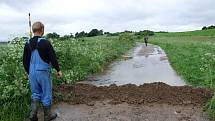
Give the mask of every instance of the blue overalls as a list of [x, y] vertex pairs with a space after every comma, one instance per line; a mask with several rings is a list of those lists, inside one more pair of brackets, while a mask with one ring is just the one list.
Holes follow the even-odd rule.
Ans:
[[[29, 79], [32, 93], [32, 97], [30, 97], [34, 100], [38, 100], [42, 102], [43, 106], [47, 106], [51, 105], [52, 101], [52, 88], [51, 71], [51, 67], [49, 63], [44, 62], [40, 56], [38, 51], [37, 48], [31, 52], [30, 68], [29, 71]], [[39, 38], [37, 42], [37, 45], [42, 39], [44, 38]]]

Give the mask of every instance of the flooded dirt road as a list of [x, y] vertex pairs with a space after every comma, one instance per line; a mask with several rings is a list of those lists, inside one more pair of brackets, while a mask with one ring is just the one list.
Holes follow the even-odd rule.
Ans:
[[127, 54], [123, 56], [121, 60], [117, 61], [110, 65], [106, 71], [100, 74], [89, 77], [87, 81], [82, 82], [80, 83], [91, 84], [98, 86], [107, 86], [113, 84], [120, 85], [129, 84], [133, 84], [140, 85], [145, 83], [162, 82], [168, 84], [172, 86], [181, 86], [185, 85], [185, 83], [175, 72], [170, 65], [167, 57], [164, 51], [158, 46], [149, 44], [148, 48], [147, 46], [146, 48], [144, 44], [139, 43], [137, 47], [132, 50]]
[[[164, 51], [160, 47], [153, 45], [146, 47], [142, 44], [138, 44], [138, 46], [127, 54], [119, 61], [115, 62], [103, 73], [91, 76], [88, 80], [74, 85], [62, 85], [54, 87], [54, 96], [55, 104], [52, 109], [58, 113], [58, 118], [54, 121], [210, 121], [206, 112], [202, 111], [205, 105], [212, 97], [214, 91], [210, 89], [196, 88], [186, 85], [184, 81], [177, 75], [170, 65]], [[40, 120], [43, 116], [40, 110]]]

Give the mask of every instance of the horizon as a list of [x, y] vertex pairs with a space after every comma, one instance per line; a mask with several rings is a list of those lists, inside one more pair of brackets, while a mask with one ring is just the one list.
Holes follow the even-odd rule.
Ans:
[[[1, 39], [1, 36], [0, 39], [0, 44], [2, 42], [3, 43], [8, 42], [17, 37], [27, 37], [30, 35], [26, 34], [24, 35], [19, 35], [15, 36], [14, 34], [12, 37], [12, 35], [6, 39]], [[202, 31], [206, 31], [201, 29], [203, 28], [194, 30], [186, 31], [161, 31], [163, 30], [159, 31], [152, 31], [156, 33], [161, 32], [175, 33], [186, 32]], [[143, 30], [135, 31], [129, 30], [125, 30], [123, 31], [111, 32], [109, 33], [114, 33], [128, 31], [136, 32], [143, 31]], [[60, 37], [64, 37], [62, 36], [67, 35], [68, 35], [72, 33], [68, 33], [61, 35], [59, 33], [55, 32], [56, 33], [60, 35]], [[88, 33], [89, 32], [91, 31], [84, 31], [83, 29], [83, 31]], [[76, 32], [71, 34], [73, 35], [76, 35], [74, 34], [78, 32]], [[45, 36], [49, 33], [45, 33], [44, 36]], [[104, 30], [102, 29], [97, 29], [100, 30]], [[55, 33], [53, 32], [48, 32], [51, 33]], [[104, 31], [102, 32], [106, 32], [108, 31]], [[209, 25], [212, 26], [214, 25]], [[145, 30], [147, 29], [143, 29]], [[80, 32], [82, 32], [81, 30]]]
[[[16, 35], [18, 36], [12, 35], [6, 39], [5, 37], [5, 39], [1, 39], [1, 36], [0, 39], [0, 44], [2, 42], [4, 42], [2, 43], [7, 42], [17, 37], [26, 37], [30, 36], [26, 34], [24, 35]], [[203, 29], [197, 29], [197, 30], [183, 31], [161, 31], [163, 30], [159, 31], [154, 31], [155, 33], [158, 32], [166, 32], [170, 33], [179, 32], [191, 32], [196, 31], [200, 31]], [[137, 32], [142, 31], [144, 30], [135, 31], [129, 30], [125, 30], [123, 31], [111, 32], [109, 33], [114, 33], [128, 31]], [[65, 35], [69, 35], [70, 33], [65, 34], [61, 35], [60, 34], [56, 32], [56, 33], [60, 35], [60, 37], [63, 37]], [[91, 31], [84, 31], [83, 29], [83, 31], [88, 33], [89, 32]], [[75, 35], [75, 33], [78, 33], [76, 32], [71, 34]], [[100, 30], [104, 30], [102, 29], [97, 29]], [[53, 32], [48, 32], [51, 33], [55, 33]], [[45, 33], [45, 35], [47, 34], [49, 33]], [[106, 32], [108, 31], [103, 31]], [[80, 32], [82, 32], [81, 30]]]
[[[0, 14], [1, 18], [0, 23], [1, 27], [0, 30], [1, 34], [0, 36], [0, 40], [8, 40], [14, 36], [26, 36], [29, 30], [28, 23], [28, 13], [31, 12], [32, 23], [36, 21], [42, 21], [45, 25], [45, 33], [50, 33], [55, 32], [62, 35], [84, 31], [89, 32], [90, 30], [95, 28], [100, 30], [101, 29], [108, 32], [118, 32], [126, 30], [134, 31], [147, 30], [158, 31], [179, 32], [199, 30], [204, 26], [213, 25], [215, 16], [215, 9], [213, 6], [215, 2], [214, 0], [207, 0], [203, 1], [199, 0], [192, 0], [188, 1], [184, 0], [164, 0], [160, 1], [154, 0], [121, 0], [117, 1], [113, 0], [93, 0], [89, 1], [81, 0], [77, 1], [73, 0], [68, 1], [66, 0], [57, 1], [59, 0], [44, 0], [32, 1], [24, 0], [20, 1], [6, 0], [0, 0]], [[24, 7], [22, 6], [28, 4]], [[36, 4], [39, 2], [40, 4]]]

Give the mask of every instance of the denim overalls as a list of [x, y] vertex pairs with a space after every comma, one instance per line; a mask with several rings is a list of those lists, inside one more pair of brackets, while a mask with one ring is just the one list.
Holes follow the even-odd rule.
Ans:
[[[37, 47], [36, 49], [31, 52], [30, 68], [29, 71], [29, 78], [32, 94], [31, 98], [34, 100], [38, 100], [42, 102], [43, 106], [47, 106], [51, 105], [52, 101], [52, 88], [51, 71], [51, 65], [43, 61], [39, 54]], [[38, 46], [38, 43], [44, 38], [38, 38], [37, 44]]]

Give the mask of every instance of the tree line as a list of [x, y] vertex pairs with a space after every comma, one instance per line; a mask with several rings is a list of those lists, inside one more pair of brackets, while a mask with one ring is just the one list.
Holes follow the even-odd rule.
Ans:
[[203, 27], [202, 30], [215, 29], [215, 26], [213, 25], [209, 26], [208, 27], [206, 26]]
[[73, 35], [71, 32], [69, 35], [65, 35], [61, 37], [60, 36], [60, 35], [55, 32], [46, 34], [45, 38], [46, 37], [48, 39], [52, 38], [61, 39], [63, 40], [71, 38], [75, 38], [90, 37], [103, 35], [110, 36], [118, 36], [123, 33], [132, 33], [137, 36], [153, 36], [154, 34], [154, 32], [149, 30], [147, 30], [136, 32], [131, 31], [127, 30], [126, 30], [122, 32], [114, 32], [116, 33], [104, 32], [103, 30], [93, 29], [88, 33], [84, 31], [78, 32], [77, 32]]
[[64, 35], [63, 37], [59, 37], [61, 36], [55, 32], [46, 34], [46, 38], [52, 38], [63, 39], [74, 38], [89, 37], [97, 36], [102, 35], [104, 34], [103, 30], [93, 29], [88, 33], [84, 31], [75, 33], [74, 36], [71, 32], [69, 35]]

